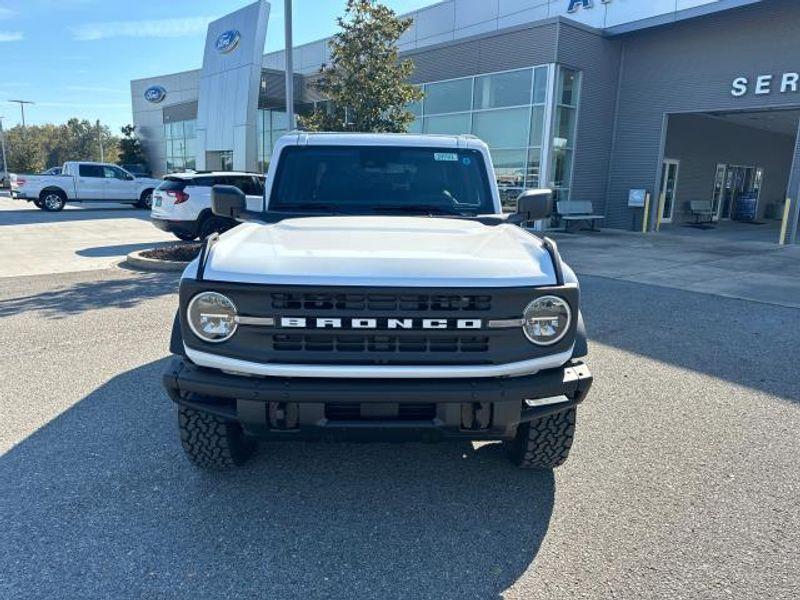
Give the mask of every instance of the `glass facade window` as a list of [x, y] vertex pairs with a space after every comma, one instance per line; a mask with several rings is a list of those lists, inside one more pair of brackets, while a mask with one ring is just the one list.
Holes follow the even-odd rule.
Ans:
[[532, 86], [531, 82], [532, 76], [532, 71], [528, 69], [523, 70], [476, 77], [473, 104], [475, 110], [527, 105], [531, 103]]
[[472, 103], [472, 87], [474, 77], [429, 84], [424, 85], [425, 95], [423, 103], [424, 114], [431, 114], [461, 112], [470, 110]]
[[530, 117], [530, 108], [515, 108], [510, 109], [476, 112], [473, 117], [473, 125], [472, 132], [484, 141], [492, 148], [521, 148], [527, 146], [529, 137], [528, 130], [528, 125]]
[[165, 151], [166, 163], [166, 173], [173, 173], [196, 168], [196, 139], [195, 126], [196, 120], [176, 121], [164, 124]]
[[549, 75], [551, 66], [540, 66], [446, 81], [426, 83], [422, 86], [425, 96], [423, 102], [407, 106], [417, 118], [408, 129], [412, 133], [453, 134], [474, 134], [486, 142], [490, 149], [505, 209], [513, 210], [516, 198], [523, 189], [541, 186], [543, 151]]
[[257, 123], [258, 155], [258, 166], [259, 172], [264, 173], [267, 171], [273, 148], [278, 139], [288, 131], [288, 119], [286, 112], [283, 108], [272, 108], [258, 111]]
[[557, 73], [555, 96], [556, 101], [554, 109], [553, 128], [550, 174], [550, 186], [554, 191], [554, 201], [569, 200], [572, 180], [573, 162], [577, 120], [578, 104], [580, 93], [580, 72], [564, 67], [559, 67]]
[[424, 117], [423, 121], [423, 132], [427, 134], [467, 134], [471, 133], [471, 116], [468, 112], [461, 114]]

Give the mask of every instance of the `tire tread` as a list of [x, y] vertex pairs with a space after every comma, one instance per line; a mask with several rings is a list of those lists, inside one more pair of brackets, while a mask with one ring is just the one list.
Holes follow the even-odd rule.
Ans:
[[525, 469], [551, 469], [562, 465], [568, 458], [573, 442], [576, 429], [577, 410], [573, 408], [563, 412], [546, 416], [534, 421], [519, 425], [515, 439], [506, 443], [507, 452], [511, 461], [519, 467]]
[[246, 438], [239, 425], [208, 413], [181, 406], [178, 410], [178, 419], [181, 444], [189, 460], [201, 468], [215, 470], [224, 470], [239, 466], [245, 462], [253, 450], [253, 443]]

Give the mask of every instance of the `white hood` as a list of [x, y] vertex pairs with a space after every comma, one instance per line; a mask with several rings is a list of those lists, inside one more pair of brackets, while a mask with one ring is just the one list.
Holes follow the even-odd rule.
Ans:
[[[211, 281], [298, 285], [431, 287], [532, 286], [555, 285], [556, 279], [550, 256], [537, 238], [514, 225], [489, 226], [470, 220], [423, 217], [382, 217], [333, 216], [290, 219], [271, 225], [245, 223], [223, 235], [214, 246], [205, 269], [204, 278]], [[188, 267], [185, 276], [193, 276], [196, 270], [196, 261]]]

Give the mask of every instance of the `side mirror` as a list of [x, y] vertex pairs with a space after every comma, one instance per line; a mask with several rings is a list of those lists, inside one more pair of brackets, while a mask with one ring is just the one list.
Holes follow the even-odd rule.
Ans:
[[131, 174], [126, 174], [126, 180], [131, 181], [135, 180], [135, 176]]
[[211, 192], [212, 213], [218, 216], [234, 219], [237, 219], [246, 209], [246, 196], [240, 189], [234, 186], [226, 185], [213, 185]]
[[531, 189], [523, 192], [518, 196], [517, 203], [517, 220], [522, 223], [526, 223], [548, 218], [552, 215], [553, 209], [553, 194], [551, 189]]

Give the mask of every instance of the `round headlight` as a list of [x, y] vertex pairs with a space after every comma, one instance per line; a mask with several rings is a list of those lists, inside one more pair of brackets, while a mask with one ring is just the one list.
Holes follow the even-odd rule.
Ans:
[[524, 319], [523, 330], [526, 336], [532, 343], [543, 346], [557, 344], [567, 333], [571, 323], [571, 310], [569, 304], [562, 298], [555, 296], [543, 296], [531, 302], [526, 308], [523, 315]]
[[237, 310], [235, 304], [227, 297], [217, 292], [203, 292], [198, 294], [190, 301], [187, 312], [188, 322], [193, 333], [202, 340], [213, 343], [223, 342], [232, 337], [237, 328]]

